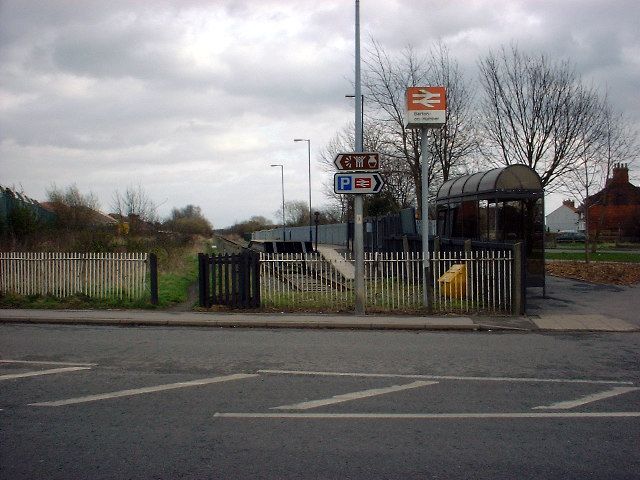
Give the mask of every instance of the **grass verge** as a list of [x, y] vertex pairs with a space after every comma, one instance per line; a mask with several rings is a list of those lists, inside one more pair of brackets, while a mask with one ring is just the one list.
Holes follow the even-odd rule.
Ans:
[[[12, 293], [0, 294], [0, 308], [49, 309], [145, 309], [164, 308], [187, 301], [189, 286], [197, 281], [197, 252], [205, 248], [201, 241], [163, 252], [159, 266], [158, 278], [159, 298], [159, 306], [153, 306], [150, 301], [150, 293], [139, 299], [130, 299], [123, 295], [116, 294], [109, 298], [94, 298], [81, 293], [77, 293], [63, 298], [50, 295], [20, 295]], [[146, 285], [150, 285], [149, 277]]]

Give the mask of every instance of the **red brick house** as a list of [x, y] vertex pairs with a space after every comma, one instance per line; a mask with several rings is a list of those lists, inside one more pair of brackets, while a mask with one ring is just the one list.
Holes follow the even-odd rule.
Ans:
[[613, 169], [613, 175], [607, 181], [604, 189], [586, 199], [585, 204], [589, 209], [588, 227], [590, 235], [596, 235], [601, 239], [633, 241], [640, 241], [640, 187], [635, 186], [629, 182], [628, 166], [624, 164], [616, 164]]

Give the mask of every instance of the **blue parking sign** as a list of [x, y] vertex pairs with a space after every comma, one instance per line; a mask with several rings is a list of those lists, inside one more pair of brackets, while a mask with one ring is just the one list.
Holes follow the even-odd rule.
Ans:
[[352, 176], [348, 175], [338, 175], [336, 178], [336, 185], [337, 191], [351, 191], [353, 188], [353, 180]]

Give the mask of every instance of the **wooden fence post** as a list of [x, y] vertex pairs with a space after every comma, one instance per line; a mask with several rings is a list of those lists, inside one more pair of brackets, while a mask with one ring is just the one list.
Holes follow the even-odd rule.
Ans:
[[260, 253], [252, 253], [251, 256], [252, 260], [251, 262], [253, 267], [252, 271], [253, 275], [253, 285], [252, 306], [255, 307], [260, 307], [261, 300], [260, 295]]
[[199, 306], [206, 308], [208, 307], [208, 281], [209, 277], [208, 273], [209, 256], [200, 252], [198, 255], [198, 259], [199, 301]]
[[158, 305], [159, 301], [158, 288], [158, 270], [157, 255], [154, 253], [150, 253], [149, 256], [150, 276], [150, 280], [151, 300], [152, 305]]

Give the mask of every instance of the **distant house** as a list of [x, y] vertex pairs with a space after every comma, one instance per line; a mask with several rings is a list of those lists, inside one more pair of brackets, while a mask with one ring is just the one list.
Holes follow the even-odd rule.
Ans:
[[556, 232], [570, 230], [579, 230], [580, 215], [573, 200], [564, 200], [562, 205], [550, 213], [546, 217], [546, 227], [549, 232]]
[[604, 189], [586, 199], [585, 204], [588, 208], [588, 226], [590, 235], [596, 235], [602, 239], [633, 241], [640, 241], [640, 187], [632, 185], [629, 181], [628, 165], [624, 164], [616, 164], [613, 169], [613, 175], [607, 181]]

